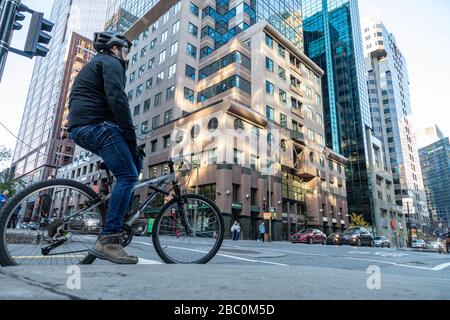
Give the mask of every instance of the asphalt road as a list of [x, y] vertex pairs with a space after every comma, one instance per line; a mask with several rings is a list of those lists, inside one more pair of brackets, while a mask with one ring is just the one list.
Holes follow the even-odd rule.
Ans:
[[450, 255], [381, 248], [292, 244], [284, 242], [261, 243], [254, 241], [225, 241], [217, 256], [208, 265], [166, 265], [162, 263], [153, 248], [150, 237], [136, 237], [127, 249], [129, 253], [139, 256], [141, 262], [136, 266], [120, 266], [97, 260], [93, 265], [70, 268], [59, 266], [10, 267], [0, 269], [0, 299], [185, 299], [189, 300], [232, 299], [266, 300], [271, 299], [361, 299], [411, 300], [420, 299], [450, 300]]

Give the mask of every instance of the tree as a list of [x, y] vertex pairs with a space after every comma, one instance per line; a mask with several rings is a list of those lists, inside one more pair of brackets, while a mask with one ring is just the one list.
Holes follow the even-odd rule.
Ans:
[[350, 218], [350, 227], [368, 227], [369, 225], [364, 219], [362, 214], [360, 215], [356, 215], [358, 214], [353, 213]]
[[[9, 191], [9, 195], [12, 196], [16, 193], [17, 186], [24, 187], [26, 183], [22, 180], [18, 179], [13, 179], [13, 177], [9, 168], [0, 172], [0, 193], [4, 191], [4, 190], [8, 190]], [[12, 155], [10, 150], [8, 149], [4, 146], [0, 146], [0, 163], [10, 160]]]

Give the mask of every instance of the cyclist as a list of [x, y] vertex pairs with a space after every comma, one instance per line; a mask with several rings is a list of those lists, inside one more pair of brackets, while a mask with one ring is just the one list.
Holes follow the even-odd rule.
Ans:
[[127, 254], [120, 243], [124, 222], [124, 218], [131, 205], [133, 189], [138, 179], [138, 175], [142, 168], [142, 160], [145, 156], [144, 151], [137, 146], [137, 139], [129, 108], [128, 98], [125, 92], [126, 72], [128, 65], [127, 56], [132, 45], [124, 36], [116, 32], [100, 32], [94, 34], [94, 47], [98, 54], [82, 69], [74, 82], [70, 95], [68, 125], [70, 137], [77, 145], [100, 156], [116, 178], [116, 183], [110, 199], [106, 222], [95, 244], [90, 253], [101, 259], [120, 264], [138, 264], [138, 258]]

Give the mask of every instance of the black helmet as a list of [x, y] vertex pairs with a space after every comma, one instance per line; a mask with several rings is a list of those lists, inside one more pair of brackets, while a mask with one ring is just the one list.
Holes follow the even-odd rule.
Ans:
[[94, 47], [96, 51], [100, 52], [111, 49], [115, 45], [119, 47], [126, 47], [131, 48], [132, 44], [127, 38], [120, 33], [116, 32], [108, 31], [102, 32], [94, 33]]

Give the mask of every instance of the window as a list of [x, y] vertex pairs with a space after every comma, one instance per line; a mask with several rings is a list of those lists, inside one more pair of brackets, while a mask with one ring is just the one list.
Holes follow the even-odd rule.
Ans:
[[170, 13], [168, 12], [166, 12], [162, 17], [162, 25], [163, 25], [168, 22]]
[[188, 65], [186, 65], [185, 72], [185, 76], [192, 79], [193, 80], [195, 80], [196, 76], [196, 72], [195, 68], [192, 67]]
[[259, 170], [259, 166], [258, 163], [259, 163], [258, 159], [259, 159], [257, 155], [252, 154], [250, 160], [250, 166], [254, 171]]
[[281, 89], [279, 89], [279, 96], [280, 102], [283, 102], [281, 103], [286, 104], [287, 102], [287, 96], [285, 91]]
[[171, 120], [172, 122], [172, 118], [173, 112], [174, 111], [170, 110], [166, 112], [165, 111], [164, 118], [164, 124], [166, 124], [170, 122]]
[[287, 126], [287, 116], [283, 114], [280, 113], [280, 126], [286, 128]]
[[150, 44], [150, 50], [154, 49], [156, 46], [157, 42], [157, 38], [155, 38], [155, 40], [154, 38]]
[[174, 15], [176, 15], [179, 11], [180, 13], [181, 7], [181, 1], [177, 3], [174, 7]]
[[212, 165], [217, 164], [217, 148], [213, 148], [215, 149], [208, 150], [208, 165]]
[[198, 35], [198, 27], [191, 23], [189, 23], [188, 28], [188, 32], [194, 36], [197, 37]]
[[246, 80], [237, 75], [235, 75], [223, 81], [206, 89], [198, 93], [198, 102], [203, 102], [207, 100], [212, 97], [213, 97], [233, 88], [237, 88], [246, 93], [251, 95], [251, 87], [250, 83]]
[[197, 48], [193, 45], [189, 43], [187, 45], [187, 52], [186, 50], [187, 54], [188, 54], [193, 57], [196, 58], [197, 54]]
[[281, 79], [286, 80], [286, 74], [285, 69], [284, 69], [281, 67], [279, 67], [278, 70], [278, 74]]
[[134, 116], [138, 116], [140, 112], [140, 105], [138, 105], [134, 107]]
[[235, 148], [234, 150], [233, 159], [233, 163], [236, 165], [241, 165], [242, 163], [242, 151], [239, 150]]
[[151, 90], [152, 88], [153, 82], [153, 78], [151, 78], [147, 80], [146, 83], [146, 88], [147, 90]]
[[274, 93], [274, 86], [271, 82], [267, 81], [266, 82], [266, 93], [273, 95]]
[[242, 120], [240, 119], [235, 119], [234, 122], [234, 128], [236, 132], [241, 133], [244, 131], [244, 124]]
[[163, 139], [163, 148], [168, 148], [170, 145], [170, 135], [166, 135], [168, 136], [164, 136]]
[[132, 89], [130, 92], [129, 90], [127, 97], [128, 95], [128, 100], [131, 101], [133, 100], [133, 96], [134, 92]]
[[145, 134], [149, 132], [148, 123], [148, 121], [146, 121], [142, 123], [141, 126], [141, 134]]
[[266, 69], [271, 72], [275, 71], [274, 70], [274, 64], [272, 60], [270, 58], [266, 57]]
[[151, 140], [151, 151], [152, 153], [157, 151], [157, 140], [153, 140], [152, 142]]
[[318, 124], [323, 125], [323, 116], [321, 114], [317, 113], [317, 120]]
[[136, 78], [136, 72], [134, 72], [130, 74], [130, 76], [129, 83], [135, 82], [134, 81]]
[[314, 141], [314, 136], [315, 134], [313, 130], [309, 129], [308, 130], [308, 139], [312, 141]]
[[189, 101], [193, 103], [194, 101], [194, 91], [190, 89], [185, 87], [184, 90], [184, 98]]
[[218, 119], [214, 117], [215, 118], [210, 119], [208, 123], [208, 131], [213, 132], [218, 128]]
[[268, 47], [273, 48], [273, 40], [270, 36], [266, 34], [265, 38], [265, 42], [267, 46], [270, 46]]
[[191, 1], [190, 5], [189, 10], [193, 15], [198, 16], [199, 16], [199, 7], [194, 4]]
[[306, 107], [306, 113], [308, 118], [310, 119], [314, 119], [313, 116], [314, 112], [312, 108], [310, 107]]
[[201, 47], [200, 58], [203, 58], [207, 56], [213, 52], [213, 49], [207, 46], [206, 46], [202, 48]]
[[151, 103], [151, 99], [147, 99], [144, 103], [144, 107], [143, 111], [145, 112], [149, 110], [150, 108]]
[[169, 68], [168, 79], [172, 78], [175, 74], [177, 69], [177, 63], [172, 64]]
[[142, 84], [140, 85], [136, 88], [136, 97], [138, 97], [142, 94], [143, 90], [143, 86]]
[[318, 94], [316, 94], [316, 101], [319, 106], [321, 105], [321, 96]]
[[178, 21], [173, 25], [172, 30], [172, 35], [174, 35], [179, 32], [180, 26], [180, 21]]
[[161, 44], [165, 43], [167, 40], [168, 36], [168, 32], [167, 30], [163, 32], [161, 36]]
[[235, 51], [203, 68], [200, 71], [200, 78], [203, 79], [217, 72], [221, 69], [226, 67], [231, 64], [236, 62], [240, 64], [244, 67], [250, 70], [251, 68], [251, 59], [237, 51]]
[[198, 124], [194, 124], [196, 125], [192, 126], [190, 134], [193, 139], [197, 138], [200, 132], [200, 126]]
[[148, 68], [149, 70], [154, 69], [155, 64], [155, 60], [153, 57], [150, 61], [149, 59]]
[[162, 82], [164, 79], [164, 70], [157, 75], [157, 79], [156, 83], [158, 84]]
[[165, 50], [161, 52], [159, 56], [159, 64], [161, 64], [165, 62], [166, 58], [166, 50]]
[[136, 54], [134, 54], [131, 61], [131, 65], [133, 65], [137, 62], [138, 56], [137, 52]]
[[145, 46], [145, 47], [141, 49], [141, 57], [145, 57], [147, 53], [147, 46]]
[[149, 33], [148, 29], [144, 31], [143, 34], [143, 39], [147, 39], [148, 37], [148, 33]]
[[280, 45], [278, 47], [278, 52], [280, 56], [284, 58], [285, 56], [285, 52], [286, 54], [285, 48]]
[[170, 56], [171, 56], [175, 55], [178, 51], [178, 47], [179, 45], [178, 41], [176, 42], [171, 45], [170, 52]]
[[266, 106], [266, 118], [271, 121], [275, 121], [275, 118], [274, 109], [269, 106]]
[[152, 129], [154, 129], [158, 127], [159, 127], [159, 122], [160, 116], [158, 115], [154, 117], [153, 116], [152, 123]]
[[162, 94], [161, 92], [159, 93], [156, 95], [155, 94], [154, 106], [156, 107], [160, 105], [161, 105], [162, 99]]
[[174, 98], [175, 94], [175, 87], [174, 85], [170, 87], [167, 90], [166, 96], [166, 100], [169, 100]]
[[144, 75], [145, 69], [145, 65], [142, 65], [139, 69], [139, 75], [138, 73], [139, 78], [142, 77], [143, 73]]

